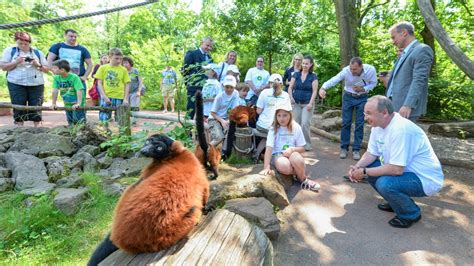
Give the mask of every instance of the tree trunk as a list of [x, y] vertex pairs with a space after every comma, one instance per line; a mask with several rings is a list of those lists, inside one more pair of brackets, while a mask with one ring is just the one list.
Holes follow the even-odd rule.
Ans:
[[[432, 48], [434, 57], [433, 59], [433, 63], [430, 74], [431, 77], [435, 77], [436, 75], [436, 56], [435, 43], [435, 39], [432, 33], [426, 24], [425, 22], [425, 25], [422, 31], [421, 30], [421, 35], [423, 39], [423, 42]], [[430, 0], [430, 1], [434, 11], [435, 8], [435, 2], [434, 0]]]
[[355, 56], [359, 56], [358, 47], [358, 17], [356, 7], [356, 0], [333, 0], [336, 10], [337, 22], [339, 30], [340, 51], [341, 63], [341, 67], [349, 65], [350, 59]]
[[417, 4], [424, 19], [427, 26], [433, 34], [438, 42], [446, 53], [450, 58], [469, 78], [474, 79], [474, 62], [466, 56], [463, 52], [453, 41], [449, 36], [442, 26], [435, 13], [431, 4], [429, 0], [417, 0]]

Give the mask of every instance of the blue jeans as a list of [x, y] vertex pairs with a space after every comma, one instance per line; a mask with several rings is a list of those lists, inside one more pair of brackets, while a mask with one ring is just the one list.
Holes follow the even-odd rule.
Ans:
[[[409, 220], [413, 220], [417, 218], [421, 215], [421, 211], [419, 207], [410, 197], [425, 197], [426, 195], [423, 190], [422, 184], [417, 175], [411, 172], [405, 172], [400, 176], [387, 176], [369, 177], [368, 181], [374, 188], [390, 205], [398, 217]], [[377, 160], [367, 167], [370, 168], [380, 166], [381, 164], [379, 160]]]
[[341, 149], [348, 150], [350, 144], [351, 124], [352, 126], [353, 111], [355, 108], [356, 114], [355, 128], [354, 135], [354, 141], [352, 147], [352, 151], [359, 151], [362, 141], [363, 137], [364, 123], [364, 107], [368, 97], [366, 95], [359, 97], [354, 97], [349, 94], [344, 93], [343, 97], [342, 110], [342, 118], [341, 141]]
[[[107, 104], [106, 102], [101, 99], [100, 102], [100, 106], [103, 107], [109, 107], [118, 106], [122, 104], [123, 103], [123, 99], [109, 98], [111, 102], [111, 104]], [[99, 113], [99, 117], [100, 121], [106, 121], [110, 120], [112, 112], [104, 111], [100, 111]], [[117, 121], [117, 114], [115, 111], [115, 121]]]
[[67, 123], [68, 121], [69, 126], [74, 125], [81, 123], [85, 123], [86, 121], [86, 115], [85, 111], [81, 110], [75, 110], [73, 111], [65, 111], [66, 113]]

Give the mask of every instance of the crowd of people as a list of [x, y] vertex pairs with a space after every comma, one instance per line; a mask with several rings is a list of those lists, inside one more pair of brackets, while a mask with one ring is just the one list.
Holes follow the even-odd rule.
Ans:
[[[388, 222], [392, 227], [407, 228], [421, 219], [421, 211], [411, 197], [431, 196], [441, 189], [444, 177], [440, 164], [423, 130], [414, 123], [426, 110], [428, 79], [434, 53], [430, 47], [417, 41], [414, 32], [414, 26], [408, 22], [400, 22], [388, 29], [393, 43], [397, 48], [397, 59], [392, 70], [379, 72], [378, 78], [386, 90], [385, 96], [377, 95], [369, 98], [369, 93], [377, 84], [377, 73], [374, 66], [364, 63], [360, 57], [353, 57], [348, 65], [335, 76], [324, 82], [318, 91], [319, 81], [314, 69], [314, 60], [310, 55], [295, 54], [291, 63], [282, 76], [276, 73], [271, 74], [264, 69], [264, 58], [257, 55], [255, 66], [247, 71], [243, 82], [237, 83], [240, 77], [237, 65], [237, 53], [233, 51], [228, 52], [223, 63], [213, 64], [210, 53], [214, 44], [212, 38], [204, 38], [199, 48], [186, 54], [183, 68], [188, 94], [188, 114], [194, 118], [194, 106], [193, 97], [196, 91], [201, 90], [207, 102], [209, 113], [205, 113], [211, 132], [211, 139], [216, 138], [220, 141], [225, 138], [229, 124], [227, 113], [238, 105], [255, 106], [258, 116], [254, 130], [266, 136], [266, 149], [264, 157], [264, 168], [260, 174], [271, 174], [274, 169], [283, 174], [292, 175], [302, 183], [302, 188], [318, 191], [321, 186], [306, 174], [303, 153], [313, 149], [310, 131], [316, 96], [325, 98], [327, 90], [343, 81], [341, 147], [339, 157], [343, 159], [347, 158], [350, 146], [352, 120], [355, 111], [354, 140], [352, 144], [352, 158], [357, 162], [349, 168], [347, 179], [353, 182], [360, 182], [366, 179], [387, 202], [378, 205], [379, 210], [395, 212], [396, 216]], [[373, 127], [370, 137], [368, 150], [361, 156], [360, 150], [363, 137], [364, 119]], [[241, 91], [234, 88], [246, 88]], [[202, 70], [207, 70], [206, 76]]]
[[[352, 158], [357, 161], [348, 171], [348, 179], [354, 183], [366, 179], [387, 202], [378, 206], [380, 210], [396, 212], [396, 216], [389, 222], [391, 226], [406, 228], [421, 218], [420, 209], [411, 198], [432, 195], [441, 189], [444, 177], [438, 160], [425, 134], [414, 122], [426, 112], [429, 73], [433, 59], [433, 52], [430, 47], [417, 41], [412, 23], [400, 22], [388, 29], [393, 43], [397, 48], [397, 59], [391, 72], [383, 71], [378, 76], [386, 90], [385, 96], [378, 95], [369, 98], [368, 94], [377, 84], [377, 73], [374, 66], [364, 63], [360, 57], [353, 57], [348, 65], [335, 76], [324, 82], [320, 88], [313, 57], [296, 53], [290, 65], [285, 71], [283, 77], [277, 73], [270, 73], [264, 69], [264, 56], [256, 56], [255, 67], [249, 68], [242, 81], [237, 62], [237, 51], [228, 51], [223, 62], [214, 63], [211, 54], [214, 43], [208, 36], [202, 40], [199, 48], [186, 53], [182, 70], [187, 92], [187, 115], [193, 119], [195, 110], [194, 96], [197, 91], [202, 91], [204, 106], [204, 119], [209, 126], [211, 141], [222, 142], [229, 128], [229, 111], [238, 106], [254, 107], [258, 116], [256, 124], [248, 124], [260, 134], [266, 136], [266, 150], [264, 156], [264, 168], [260, 174], [272, 174], [272, 166], [280, 173], [292, 175], [307, 189], [315, 191], [321, 186], [306, 173], [303, 154], [313, 149], [310, 130], [317, 95], [326, 98], [326, 91], [343, 81], [341, 146], [339, 157], [343, 159], [347, 158], [350, 146], [352, 119], [355, 111], [355, 127], [352, 148]], [[85, 106], [86, 90], [86, 81], [91, 72], [95, 82], [89, 95], [99, 101], [101, 107], [125, 104], [140, 106], [140, 97], [145, 91], [143, 81], [131, 58], [124, 57], [120, 49], [112, 48], [107, 55], [102, 56], [99, 64], [93, 67], [89, 51], [77, 43], [77, 32], [68, 28], [65, 32], [65, 41], [52, 45], [46, 58], [42, 52], [31, 47], [31, 35], [22, 31], [15, 34], [16, 46], [6, 48], [0, 63], [0, 67], [7, 72], [8, 87], [12, 104], [35, 106], [42, 106], [44, 87], [43, 73], [52, 71], [54, 75], [52, 99], [54, 108], [60, 93], [66, 107], [72, 107], [65, 112], [69, 125], [86, 122], [85, 111], [76, 108]], [[177, 74], [169, 65], [162, 73], [161, 86], [164, 103], [163, 111], [168, 112], [168, 102], [173, 113], [175, 109], [174, 97]], [[13, 116], [15, 124], [21, 126], [26, 121], [33, 121], [35, 126], [42, 120], [41, 113], [15, 110]], [[368, 150], [361, 156], [360, 150], [363, 137], [364, 119], [372, 126]], [[101, 111], [99, 117], [102, 122], [111, 119], [111, 113]]]
[[[52, 72], [53, 76], [52, 93], [52, 108], [56, 108], [59, 94], [66, 108], [66, 120], [70, 126], [86, 122], [86, 111], [82, 108], [86, 106], [86, 91], [95, 105], [99, 105], [103, 107], [110, 107], [128, 103], [132, 107], [140, 107], [140, 97], [146, 92], [143, 80], [138, 70], [134, 66], [134, 62], [132, 58], [124, 56], [120, 48], [112, 48], [108, 53], [101, 56], [99, 64], [93, 66], [91, 55], [87, 48], [77, 43], [78, 33], [71, 28], [64, 31], [64, 41], [53, 44], [49, 49], [47, 55], [32, 46], [32, 36], [26, 32], [15, 32], [14, 39], [17, 45], [6, 48], [0, 61], [0, 68], [7, 72], [7, 85], [12, 105], [42, 106], [44, 98], [44, 73]], [[33, 121], [35, 128], [41, 123], [42, 119], [41, 111], [25, 111], [14, 109], [13, 117], [15, 126], [23, 126], [25, 121]], [[176, 73], [170, 67], [163, 72], [164, 77], [162, 85], [175, 83]], [[106, 122], [112, 117], [110, 112], [100, 111], [99, 120]], [[174, 106], [172, 85], [168, 93], [171, 95], [164, 100], [169, 100], [174, 111]], [[86, 81], [90, 75], [94, 79], [92, 85], [87, 92]]]

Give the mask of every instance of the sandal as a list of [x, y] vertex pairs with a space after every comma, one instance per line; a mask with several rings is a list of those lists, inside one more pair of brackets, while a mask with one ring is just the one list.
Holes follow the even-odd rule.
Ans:
[[301, 183], [301, 189], [315, 191], [319, 191], [320, 187], [320, 185], [318, 183], [307, 178]]

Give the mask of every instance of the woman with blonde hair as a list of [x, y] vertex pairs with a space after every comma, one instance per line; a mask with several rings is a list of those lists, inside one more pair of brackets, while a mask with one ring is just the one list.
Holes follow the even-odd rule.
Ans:
[[292, 65], [286, 69], [283, 78], [283, 83], [285, 87], [285, 91], [288, 91], [289, 83], [292, 77], [295, 72], [299, 72], [302, 70], [302, 66], [303, 56], [301, 53], [298, 53], [294, 55], [292, 61]]

